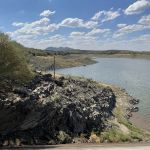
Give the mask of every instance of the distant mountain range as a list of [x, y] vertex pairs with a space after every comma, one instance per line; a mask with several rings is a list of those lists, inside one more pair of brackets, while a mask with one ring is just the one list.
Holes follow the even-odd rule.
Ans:
[[116, 54], [133, 54], [131, 55], [136, 54], [146, 54], [150, 55], [150, 51], [138, 51], [122, 50], [112, 50], [114, 49], [110, 50], [84, 50], [76, 49], [68, 47], [49, 47], [45, 49], [45, 52], [52, 53], [58, 53], [62, 54], [64, 53], [68, 54], [66, 53], [75, 54], [105, 54], [109, 55]]
[[49, 47], [44, 50], [49, 51], [59, 51], [57, 52], [62, 51], [68, 51], [66, 52], [71, 51], [76, 50], [74, 49], [69, 47]]

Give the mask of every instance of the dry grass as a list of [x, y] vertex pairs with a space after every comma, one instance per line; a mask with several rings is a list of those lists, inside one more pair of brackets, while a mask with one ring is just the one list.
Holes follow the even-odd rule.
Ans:
[[[80, 66], [91, 64], [95, 63], [97, 61], [93, 60], [90, 56], [87, 56], [83, 54], [77, 55], [79, 54], [72, 54], [70, 55], [57, 55], [56, 58], [56, 68], [66, 68]], [[49, 70], [53, 64], [54, 58], [53, 56], [36, 56], [32, 62], [33, 65], [37, 68], [39, 68], [39, 70]]]

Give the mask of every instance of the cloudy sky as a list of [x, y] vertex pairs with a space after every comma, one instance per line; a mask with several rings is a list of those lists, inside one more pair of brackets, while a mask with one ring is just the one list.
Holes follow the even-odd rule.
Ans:
[[0, 0], [0, 31], [4, 32], [10, 35], [13, 40], [16, 40], [27, 47], [31, 47], [44, 49], [50, 46], [61, 47], [69, 47], [83, 49], [97, 50], [118, 49], [122, 49], [150, 51], [150, 0]]

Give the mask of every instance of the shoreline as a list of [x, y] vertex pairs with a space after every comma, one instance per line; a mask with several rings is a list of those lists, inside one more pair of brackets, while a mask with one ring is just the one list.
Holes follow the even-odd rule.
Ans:
[[[122, 58], [135, 59], [150, 60], [150, 55], [135, 55], [137, 56], [127, 55], [115, 54], [111, 55], [93, 54], [69, 54], [65, 56], [61, 55], [56, 55], [56, 69], [63, 69], [77, 67], [85, 66], [95, 64], [98, 62], [94, 59], [97, 58]], [[35, 58], [34, 56], [30, 62], [30, 64], [36, 68], [38, 70], [46, 71], [51, 70], [53, 70], [53, 65], [52, 67], [53, 61], [53, 56], [36, 56]]]
[[[125, 89], [120, 88], [120, 87], [115, 85], [111, 85], [99, 82], [101, 83], [99, 84], [103, 84], [105, 86], [109, 86], [111, 89], [112, 87], [112, 89], [116, 96], [117, 101], [121, 104], [118, 105], [125, 107], [126, 109], [129, 105], [128, 103], [129, 99], [134, 98], [128, 94]], [[129, 120], [131, 124], [132, 123], [135, 126], [141, 130], [145, 131], [150, 132], [150, 122], [145, 118], [141, 115], [140, 114], [139, 112], [133, 112], [132, 115]], [[125, 102], [124, 104], [121, 102]]]

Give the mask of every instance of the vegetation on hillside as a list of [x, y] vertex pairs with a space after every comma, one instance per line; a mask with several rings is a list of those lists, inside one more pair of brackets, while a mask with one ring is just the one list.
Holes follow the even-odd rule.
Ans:
[[32, 78], [33, 74], [31, 70], [27, 64], [24, 54], [23, 49], [22, 51], [21, 44], [20, 47], [18, 45], [20, 44], [15, 43], [16, 42], [11, 41], [9, 37], [3, 33], [0, 33], [0, 78], [1, 82], [0, 83], [0, 87], [7, 86], [5, 85], [10, 86], [7, 84], [10, 84], [15, 83], [20, 84], [24, 83], [28, 81]]

